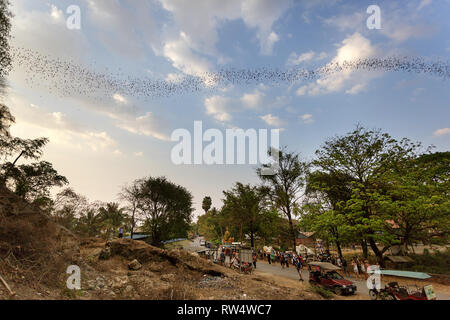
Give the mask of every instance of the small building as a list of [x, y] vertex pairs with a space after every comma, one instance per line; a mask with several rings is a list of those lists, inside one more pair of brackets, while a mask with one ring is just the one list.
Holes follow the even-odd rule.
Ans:
[[296, 238], [296, 244], [297, 246], [301, 244], [308, 247], [314, 247], [316, 242], [315, 232], [311, 232], [299, 231]]

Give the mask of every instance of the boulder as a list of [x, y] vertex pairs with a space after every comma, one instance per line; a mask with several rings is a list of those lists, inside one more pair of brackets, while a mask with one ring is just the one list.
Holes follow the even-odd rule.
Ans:
[[131, 270], [138, 270], [142, 268], [142, 266], [140, 262], [136, 259], [132, 260], [128, 265], [128, 268]]

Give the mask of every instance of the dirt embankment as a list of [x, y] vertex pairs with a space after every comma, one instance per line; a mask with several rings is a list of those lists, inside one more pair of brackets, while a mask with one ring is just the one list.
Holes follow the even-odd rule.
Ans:
[[[141, 241], [119, 239], [108, 242], [98, 238], [79, 238], [66, 229], [56, 224], [37, 207], [26, 202], [0, 186], [0, 274], [16, 294], [11, 296], [5, 286], [0, 283], [0, 299], [228, 299], [322, 299], [319, 295], [311, 292], [307, 284], [279, 283], [260, 275], [243, 275], [205, 260], [186, 251], [177, 249], [165, 250], [151, 246]], [[67, 290], [66, 281], [69, 276], [66, 272], [69, 265], [76, 265], [80, 267], [81, 275], [81, 290]]]

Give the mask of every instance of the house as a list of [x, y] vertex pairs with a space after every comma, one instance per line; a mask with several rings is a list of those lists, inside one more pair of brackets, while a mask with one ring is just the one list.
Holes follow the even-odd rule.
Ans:
[[313, 232], [299, 231], [296, 238], [296, 244], [297, 246], [301, 244], [306, 246], [309, 247], [314, 247], [316, 242], [315, 232]]

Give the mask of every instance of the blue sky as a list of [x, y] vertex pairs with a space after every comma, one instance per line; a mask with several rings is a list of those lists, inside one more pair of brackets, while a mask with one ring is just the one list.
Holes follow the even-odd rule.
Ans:
[[[194, 120], [202, 120], [204, 128], [256, 128], [281, 128], [280, 143], [312, 160], [314, 152], [326, 138], [351, 131], [356, 123], [383, 129], [398, 138], [406, 137], [436, 146], [436, 150], [450, 150], [450, 82], [430, 75], [385, 72], [363, 72], [347, 71], [314, 81], [290, 84], [261, 83], [250, 85], [219, 86], [195, 93], [184, 93], [167, 97], [149, 98], [125, 95], [119, 91], [107, 96], [99, 90], [96, 95], [84, 96], [68, 93], [63, 97], [47, 89], [52, 79], [43, 79], [31, 88], [27, 78], [30, 72], [17, 63], [9, 78], [11, 87], [6, 101], [17, 119], [12, 133], [25, 137], [47, 136], [51, 140], [44, 157], [68, 178], [75, 190], [94, 200], [115, 201], [121, 185], [140, 177], [163, 175], [193, 191], [197, 214], [201, 213], [201, 201], [204, 195], [211, 195], [214, 206], [220, 206], [223, 190], [231, 187], [235, 181], [254, 183], [258, 182], [253, 165], [173, 165], [170, 158], [170, 152], [175, 143], [169, 140], [171, 132], [179, 127], [192, 130]], [[314, 68], [336, 61], [397, 55], [419, 56], [431, 60], [450, 60], [450, 0], [378, 1], [318, 1], [222, 0], [197, 1], [154, 0], [144, 1], [95, 0], [44, 1], [14, 0], [13, 45], [34, 50], [52, 57], [70, 60], [98, 71], [110, 70], [125, 76], [173, 80], [182, 75], [197, 75], [225, 68]], [[66, 26], [66, 7], [74, 4], [81, 8], [81, 30], [69, 30]], [[381, 29], [368, 30], [366, 9], [373, 3], [381, 8]]]

